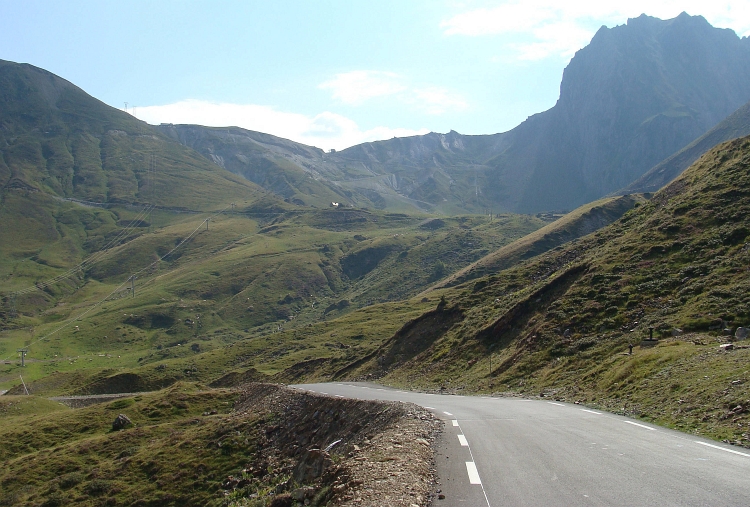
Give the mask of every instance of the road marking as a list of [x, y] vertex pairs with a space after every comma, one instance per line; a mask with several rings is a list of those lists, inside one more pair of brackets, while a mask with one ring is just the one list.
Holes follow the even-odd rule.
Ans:
[[437, 410], [433, 407], [429, 407], [425, 406], [424, 408], [430, 410]]
[[623, 421], [626, 423], [643, 428], [648, 430], [655, 431], [656, 429], [651, 427], [634, 422], [630, 421]]
[[731, 449], [699, 441], [695, 441], [695, 443], [727, 452], [728, 452], [736, 454], [747, 457], [750, 457], [750, 454], [745, 453]]
[[446, 415], [450, 416], [454, 415], [451, 413], [446, 411], [442, 412]]
[[457, 436], [460, 443], [462, 447], [468, 447], [468, 442], [465, 436], [466, 435], [461, 434], [457, 435]]
[[475, 464], [472, 460], [472, 462], [466, 462], [467, 471], [469, 476], [470, 484], [476, 484], [480, 485], [482, 484]]
[[459, 420], [452, 420], [452, 425], [455, 427], [459, 426], [458, 421]]
[[335, 396], [340, 398], [344, 398], [344, 396], [340, 395], [335, 395]]
[[326, 392], [321, 392], [321, 394], [328, 395], [328, 393]]
[[385, 389], [379, 388], [375, 390], [379, 391], [385, 391]]
[[565, 406], [564, 404], [553, 402], [547, 402], [547, 403], [558, 406]]
[[591, 410], [585, 409], [581, 409], [582, 411], [587, 412], [592, 414], [601, 415], [601, 414], [602, 413]]

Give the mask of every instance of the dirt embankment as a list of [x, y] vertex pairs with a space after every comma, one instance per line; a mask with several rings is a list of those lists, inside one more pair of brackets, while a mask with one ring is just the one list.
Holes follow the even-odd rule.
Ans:
[[[352, 400], [318, 395], [270, 384], [249, 384], [240, 388], [242, 394], [235, 407], [235, 418], [250, 414], [263, 414], [265, 427], [255, 460], [246, 467], [245, 474], [275, 474], [280, 477], [289, 476], [288, 480], [280, 482], [268, 476], [269, 483], [277, 483], [269, 504], [273, 507], [304, 505], [367, 506], [425, 506], [429, 503], [435, 480], [433, 442], [443, 424], [427, 411], [413, 404]], [[227, 494], [235, 498], [242, 495], [243, 478], [230, 476], [225, 483]]]

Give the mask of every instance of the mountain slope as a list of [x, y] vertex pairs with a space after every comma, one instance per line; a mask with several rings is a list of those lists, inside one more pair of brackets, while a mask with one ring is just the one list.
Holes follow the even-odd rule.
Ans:
[[0, 189], [40, 191], [59, 197], [111, 203], [145, 203], [200, 209], [221, 208], [233, 200], [247, 200], [261, 195], [262, 191], [255, 185], [209, 163], [197, 153], [161, 135], [150, 126], [93, 98], [66, 80], [31, 65], [0, 61]]
[[625, 194], [643, 192], [653, 192], [659, 189], [678, 176], [702, 155], [707, 151], [719, 144], [734, 139], [750, 135], [750, 102], [748, 102], [705, 134], [654, 167], [638, 179], [623, 189], [618, 191], [617, 194]]
[[[367, 355], [334, 372], [337, 378], [379, 378], [391, 384], [485, 391], [511, 391], [585, 403], [749, 446], [747, 401], [750, 397], [747, 371], [750, 349], [734, 331], [740, 326], [750, 327], [750, 199], [750, 136], [717, 146], [650, 200], [599, 231], [523, 263], [469, 283], [429, 294], [442, 299], [437, 308], [404, 322], [400, 330]], [[652, 327], [657, 341], [638, 346], [649, 334]], [[732, 340], [734, 349], [718, 346]], [[628, 344], [636, 346], [629, 355]]]
[[519, 212], [533, 212], [574, 208], [629, 184], [658, 163], [697, 138], [750, 99], [750, 39], [737, 37], [732, 31], [714, 28], [701, 17], [684, 14], [666, 21], [646, 16], [628, 20], [627, 25], [600, 29], [587, 47], [577, 52], [564, 72], [557, 104], [551, 109], [533, 116], [509, 132], [488, 136], [463, 136], [454, 132], [361, 144], [335, 154], [341, 160], [352, 161], [377, 174], [392, 173], [400, 192], [438, 205], [445, 198], [467, 208], [482, 209], [490, 207]]
[[501, 271], [573, 240], [591, 233], [615, 221], [632, 208], [640, 205], [647, 200], [641, 195], [629, 195], [621, 197], [602, 199], [582, 206], [540, 229], [522, 238], [491, 253], [479, 260], [460, 270], [433, 286], [430, 290], [454, 286], [485, 275]]

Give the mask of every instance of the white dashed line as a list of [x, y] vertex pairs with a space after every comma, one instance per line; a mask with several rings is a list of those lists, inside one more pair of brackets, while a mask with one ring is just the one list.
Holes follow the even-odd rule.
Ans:
[[655, 431], [656, 429], [651, 427], [634, 422], [630, 421], [623, 421], [626, 423], [643, 428], [648, 430]]
[[452, 420], [452, 425], [455, 427], [459, 426], [458, 421], [459, 420]]
[[375, 390], [379, 391], [385, 391], [385, 389], [379, 388]]
[[468, 442], [465, 436], [466, 435], [461, 434], [457, 435], [457, 436], [461, 446], [466, 447], [468, 447]]
[[326, 392], [321, 392], [321, 394], [328, 395], [328, 393]]
[[450, 416], [454, 415], [451, 413], [446, 411], [442, 412], [446, 415]]
[[739, 455], [747, 457], [750, 457], [750, 454], [745, 453], [731, 449], [699, 441], [695, 441], [695, 443], [709, 447]]
[[335, 396], [340, 398], [344, 398], [344, 396], [340, 395], [335, 395]]
[[426, 406], [423, 408], [430, 410], [437, 410], [433, 407], [430, 407]]
[[600, 415], [602, 413], [591, 410], [585, 409], [581, 409], [582, 411], [593, 414]]
[[553, 402], [547, 402], [547, 403], [558, 406], [565, 406], [564, 404]]
[[474, 462], [466, 462], [467, 471], [469, 476], [470, 484], [474, 484], [481, 485], [481, 480], [479, 476], [478, 471]]

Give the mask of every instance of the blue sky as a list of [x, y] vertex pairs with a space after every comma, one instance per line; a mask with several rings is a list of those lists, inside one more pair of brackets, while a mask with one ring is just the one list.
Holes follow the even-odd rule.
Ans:
[[557, 99], [562, 71], [576, 51], [587, 44], [600, 25], [615, 26], [643, 13], [667, 19], [684, 11], [702, 15], [715, 26], [732, 28], [740, 35], [750, 35], [750, 2], [744, 0], [580, 1], [539, 0], [487, 1], [430, 0], [326, 1], [104, 1], [0, 0], [0, 59], [30, 63], [64, 77], [107, 104], [129, 111], [149, 123], [170, 122], [222, 126], [233, 125], [266, 132], [327, 149], [340, 149], [360, 142], [451, 129], [468, 135], [504, 132], [533, 114], [551, 108]]

